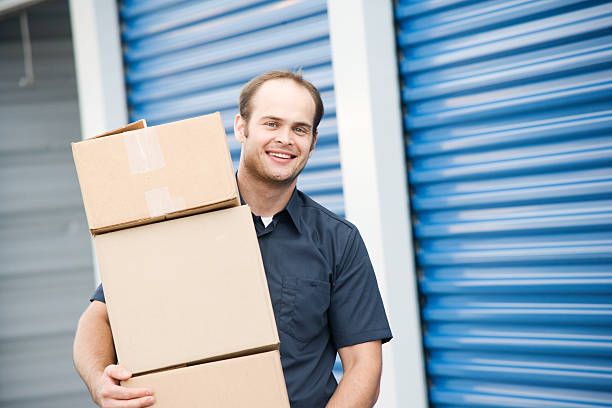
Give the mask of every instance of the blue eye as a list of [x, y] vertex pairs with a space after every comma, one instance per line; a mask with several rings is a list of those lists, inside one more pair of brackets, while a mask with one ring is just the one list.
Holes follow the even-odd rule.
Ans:
[[268, 122], [267, 121], [266, 126], [271, 127], [277, 127], [277, 123], [273, 122]]

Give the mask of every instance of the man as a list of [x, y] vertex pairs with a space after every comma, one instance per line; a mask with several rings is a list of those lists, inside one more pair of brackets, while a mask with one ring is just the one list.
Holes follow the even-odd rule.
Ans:
[[[372, 407], [378, 397], [382, 360], [382, 343], [391, 339], [391, 334], [370, 261], [364, 244], [356, 228], [351, 224], [327, 210], [296, 189], [297, 178], [311, 156], [317, 140], [317, 127], [323, 114], [323, 106], [318, 90], [298, 74], [286, 71], [271, 71], [255, 78], [245, 85], [239, 99], [239, 113], [235, 118], [234, 133], [242, 148], [237, 180], [242, 200], [250, 206], [261, 251], [280, 339], [281, 360], [292, 407]], [[132, 375], [125, 368], [115, 365], [116, 361], [102, 287], [100, 285], [79, 322], [74, 345], [75, 366], [91, 392], [93, 400], [102, 407], [145, 407], [154, 403], [153, 389], [128, 389], [117, 385]], [[336, 352], [340, 355], [344, 370], [343, 378], [338, 386], [332, 373]]]

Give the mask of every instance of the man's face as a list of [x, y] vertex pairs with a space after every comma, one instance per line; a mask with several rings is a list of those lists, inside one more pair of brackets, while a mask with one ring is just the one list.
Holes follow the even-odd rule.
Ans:
[[316, 133], [313, 133], [313, 121], [315, 113], [315, 104], [312, 97], [304, 87], [289, 79], [275, 79], [266, 82], [257, 90], [250, 103], [251, 110], [248, 123], [238, 115], [235, 122], [235, 136], [242, 145], [241, 167], [251, 175], [265, 181], [286, 184], [292, 184], [306, 164], [312, 153], [316, 140]]

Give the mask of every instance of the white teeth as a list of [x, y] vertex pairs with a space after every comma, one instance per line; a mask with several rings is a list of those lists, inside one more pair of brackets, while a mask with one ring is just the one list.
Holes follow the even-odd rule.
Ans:
[[291, 157], [291, 156], [286, 154], [278, 153], [269, 152], [268, 154], [273, 156], [286, 159], [290, 159]]

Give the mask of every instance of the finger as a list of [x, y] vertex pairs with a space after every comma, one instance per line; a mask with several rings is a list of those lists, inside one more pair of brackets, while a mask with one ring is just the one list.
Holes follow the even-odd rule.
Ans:
[[137, 399], [127, 400], [122, 401], [122, 403], [121, 407], [128, 408], [136, 408], [147, 407], [152, 405], [156, 402], [153, 396], [145, 396], [147, 397], [142, 397]]
[[139, 398], [153, 395], [153, 390], [149, 388], [130, 388], [122, 386], [114, 386], [110, 391], [109, 395], [114, 399], [127, 400]]
[[114, 379], [119, 380], [125, 380], [129, 379], [132, 375], [132, 373], [122, 366], [118, 365], [110, 365], [105, 368], [104, 373], [106, 375]]

